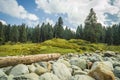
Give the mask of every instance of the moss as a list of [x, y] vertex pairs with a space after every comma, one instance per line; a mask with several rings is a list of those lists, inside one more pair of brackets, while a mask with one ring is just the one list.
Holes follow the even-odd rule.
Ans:
[[59, 53], [63, 54], [70, 53], [76, 53], [91, 52], [91, 51], [93, 52], [97, 50], [104, 50], [119, 51], [120, 53], [120, 46], [109, 46], [105, 44], [97, 43], [98, 44], [94, 43], [91, 43], [87, 41], [79, 39], [74, 39], [68, 40], [56, 38], [54, 39], [48, 40], [44, 42], [40, 43], [31, 43], [31, 42], [23, 44], [24, 43], [17, 43], [11, 44], [11, 42], [6, 43], [5, 45], [1, 45], [0, 48], [0, 56], [5, 56], [10, 55], [8, 56], [19, 55], [26, 55], [33, 54], [31, 55], [35, 54], [48, 53]]

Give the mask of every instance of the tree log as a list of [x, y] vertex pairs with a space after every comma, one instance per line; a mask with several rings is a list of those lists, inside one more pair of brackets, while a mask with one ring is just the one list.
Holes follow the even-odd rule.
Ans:
[[4, 57], [0, 57], [0, 69], [2, 67], [13, 66], [19, 64], [29, 64], [41, 61], [46, 61], [58, 59], [60, 56], [60, 54], [56, 53], [52, 54], [44, 54], [34, 55], [20, 56], [12, 56]]

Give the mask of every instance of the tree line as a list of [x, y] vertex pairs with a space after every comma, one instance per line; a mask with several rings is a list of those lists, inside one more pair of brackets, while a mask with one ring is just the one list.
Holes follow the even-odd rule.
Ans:
[[93, 9], [91, 9], [89, 14], [86, 18], [84, 27], [83, 25], [79, 25], [76, 30], [77, 31], [72, 31], [71, 29], [67, 27], [64, 30], [63, 25], [63, 21], [62, 17], [59, 17], [58, 20], [54, 26], [53, 27], [50, 23], [44, 24], [46, 23], [42, 23], [42, 25], [38, 25], [34, 27], [29, 27], [25, 24], [17, 25], [3, 25], [0, 21], [0, 44], [3, 44], [9, 41], [17, 43], [16, 42], [26, 43], [24, 42], [30, 41], [34, 43], [37, 43], [42, 42], [49, 39], [56, 38], [61, 38], [69, 40], [70, 39], [83, 39], [91, 42], [98, 43], [98, 42], [102, 43], [106, 43], [110, 45], [120, 45], [120, 24], [115, 24], [111, 26], [106, 27], [101, 25], [101, 23], [98, 23], [97, 20], [96, 14]]

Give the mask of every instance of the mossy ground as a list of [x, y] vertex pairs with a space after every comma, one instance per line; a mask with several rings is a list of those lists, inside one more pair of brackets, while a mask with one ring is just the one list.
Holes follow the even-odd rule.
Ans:
[[69, 40], [61, 39], [52, 39], [41, 43], [23, 43], [25, 44], [21, 43], [11, 44], [1, 45], [0, 48], [0, 56], [8, 56], [23, 55], [36, 54], [40, 54], [45, 53], [43, 54], [52, 53], [59, 53], [63, 54], [68, 53], [78, 53], [89, 52], [93, 52], [97, 50], [106, 50], [119, 51], [120, 53], [120, 46], [109, 46], [105, 44], [97, 43], [91, 43], [87, 41], [79, 39], [73, 39]]

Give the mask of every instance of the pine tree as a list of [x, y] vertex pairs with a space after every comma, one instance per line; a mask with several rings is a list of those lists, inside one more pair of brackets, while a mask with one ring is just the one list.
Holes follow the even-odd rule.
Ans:
[[98, 42], [99, 35], [100, 33], [100, 29], [98, 29], [102, 26], [98, 26], [96, 14], [93, 9], [93, 7], [90, 11], [90, 12], [85, 21], [84, 35], [84, 39], [89, 41], [92, 42]]
[[83, 30], [82, 25], [81, 25], [77, 27], [76, 32], [76, 39], [82, 39], [83, 37]]
[[26, 30], [26, 26], [27, 25], [23, 24], [19, 26], [19, 33], [20, 33], [19, 37], [19, 41], [22, 42], [26, 42], [27, 40], [27, 35]]
[[63, 30], [64, 32], [63, 26], [63, 22], [62, 17], [59, 17], [58, 20], [59, 21], [55, 24], [54, 29], [54, 37], [57, 38], [63, 38]]
[[3, 26], [2, 22], [0, 22], [0, 45], [4, 43], [5, 41], [4, 28], [4, 24]]
[[107, 44], [112, 45], [113, 43], [113, 32], [111, 27], [107, 27], [106, 34], [106, 35], [105, 39], [106, 37], [105, 41]]
[[10, 37], [12, 42], [18, 42], [19, 38], [19, 34], [18, 29], [16, 25], [13, 25], [11, 29], [10, 35], [11, 33]]

